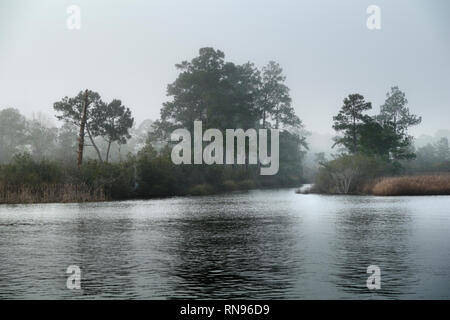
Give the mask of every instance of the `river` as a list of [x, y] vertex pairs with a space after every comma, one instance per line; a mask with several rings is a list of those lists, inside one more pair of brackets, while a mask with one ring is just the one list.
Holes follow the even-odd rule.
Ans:
[[[299, 195], [292, 189], [281, 189], [230, 193], [212, 196], [176, 198], [138, 201], [74, 204], [0, 205], [0, 299], [90, 299], [94, 298], [155, 299], [195, 298], [212, 299], [450, 299], [450, 197], [391, 197]], [[72, 264], [81, 269], [81, 290], [68, 290], [66, 270]], [[366, 285], [368, 265], [377, 265], [381, 272], [381, 288], [369, 290]]]

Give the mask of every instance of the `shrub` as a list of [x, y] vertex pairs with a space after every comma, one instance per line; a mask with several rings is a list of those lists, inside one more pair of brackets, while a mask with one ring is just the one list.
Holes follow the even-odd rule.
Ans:
[[312, 190], [313, 192], [324, 193], [337, 194], [360, 193], [364, 192], [365, 186], [377, 177], [392, 173], [393, 169], [391, 164], [379, 158], [371, 157], [358, 154], [356, 155], [343, 155], [335, 159], [322, 164], [316, 177], [316, 180]]
[[252, 180], [249, 179], [238, 182], [237, 185], [238, 189], [245, 190], [254, 189], [256, 186], [255, 182]]
[[214, 187], [208, 184], [199, 184], [189, 188], [188, 193], [190, 195], [198, 196], [203, 195], [209, 195], [215, 193], [216, 191]]
[[223, 183], [223, 187], [225, 191], [233, 191], [238, 189], [238, 187], [235, 181], [231, 180], [225, 180]]
[[44, 160], [36, 163], [28, 153], [21, 154], [15, 155], [10, 163], [5, 165], [0, 166], [0, 182], [9, 185], [31, 185], [44, 183], [48, 184], [61, 183], [64, 177], [62, 168], [57, 163]]

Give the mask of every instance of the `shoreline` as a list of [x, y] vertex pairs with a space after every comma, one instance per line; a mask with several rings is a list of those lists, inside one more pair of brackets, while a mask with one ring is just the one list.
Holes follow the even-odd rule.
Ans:
[[72, 201], [68, 201], [28, 202], [0, 202], [0, 206], [28, 205], [47, 204], [73, 204], [96, 203], [111, 203], [127, 201], [138, 201], [157, 200], [161, 200], [173, 198], [185, 198], [220, 195], [231, 193], [245, 193], [251, 191], [259, 190], [284, 189], [296, 189], [300, 187], [294, 186], [271, 186], [269, 187], [260, 187], [245, 189], [223, 190], [219, 190], [215, 192], [202, 194], [192, 194], [159, 196], [151, 197], [133, 197], [118, 199], [111, 199], [107, 198], [103, 200]]
[[362, 188], [365, 192], [340, 193], [338, 192], [321, 192], [312, 184], [309, 189], [303, 190], [300, 188], [295, 192], [298, 194], [312, 194], [335, 195], [345, 195], [378, 196], [388, 197], [399, 196], [450, 196], [450, 175], [418, 175], [416, 176], [407, 175], [403, 176], [384, 177], [365, 182]]
[[295, 194], [308, 195], [337, 196], [354, 196], [389, 197], [415, 197], [438, 196], [450, 196], [450, 194], [435, 194], [429, 193], [417, 194], [395, 194], [379, 195], [371, 193], [349, 193], [345, 194], [339, 193], [327, 193], [315, 191], [313, 184], [303, 184], [301, 187], [291, 186], [260, 187], [247, 189], [223, 190], [210, 193], [200, 194], [169, 195], [165, 196], [146, 197], [134, 197], [119, 199], [113, 199], [78, 201], [62, 201], [22, 202], [1, 202], [0, 206], [5, 206], [51, 204], [74, 204], [97, 203], [111, 203], [127, 201], [137, 201], [160, 200], [175, 198], [187, 198], [228, 194], [235, 193], [246, 193], [250, 191], [266, 190], [293, 189]]

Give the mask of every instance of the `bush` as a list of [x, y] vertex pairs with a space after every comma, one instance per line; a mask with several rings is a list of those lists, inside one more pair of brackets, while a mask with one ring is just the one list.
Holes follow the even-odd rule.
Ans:
[[[107, 197], [105, 190], [106, 185], [95, 185], [95, 179], [88, 179], [95, 176], [98, 180], [98, 170], [90, 173], [90, 177], [86, 172], [76, 170], [71, 167], [63, 168], [60, 164], [46, 160], [38, 162], [34, 161], [29, 154], [15, 155], [12, 161], [8, 164], [0, 166], [0, 203], [34, 203], [67, 202], [104, 201]], [[91, 164], [87, 164], [84, 168], [91, 166]]]
[[235, 181], [231, 180], [225, 180], [223, 183], [223, 187], [225, 191], [233, 191], [238, 189], [238, 187]]
[[[171, 150], [168, 146], [158, 152], [148, 144], [135, 156], [129, 156], [126, 161], [118, 163], [107, 163], [96, 160], [85, 160], [79, 169], [75, 166], [47, 160], [34, 161], [29, 154], [16, 155], [10, 164], [0, 165], [0, 202], [35, 202], [102, 201], [106, 199], [117, 200], [136, 198], [145, 198], [163, 197], [179, 195], [202, 195], [211, 194], [221, 191], [248, 190], [259, 186], [274, 187], [298, 185], [299, 179], [297, 164], [293, 167], [280, 165], [280, 171], [278, 175], [270, 176], [260, 176], [260, 169], [258, 165], [194, 165], [188, 166], [174, 165], [171, 159]], [[296, 167], [294, 174], [287, 172]], [[298, 161], [295, 157], [291, 162]]]
[[212, 194], [216, 192], [216, 189], [212, 186], [208, 184], [199, 184], [189, 188], [188, 193], [190, 195], [199, 196], [204, 195], [208, 195]]
[[255, 182], [253, 180], [247, 179], [248, 180], [241, 181], [237, 183], [237, 185], [238, 189], [245, 190], [254, 189], [256, 186]]
[[136, 161], [136, 176], [137, 182], [136, 197], [146, 198], [170, 196], [181, 194], [185, 184], [176, 178], [181, 176], [177, 175], [178, 169], [172, 162], [170, 158], [170, 154], [165, 151], [158, 155], [151, 147], [137, 154]]
[[23, 154], [15, 155], [10, 163], [5, 165], [0, 166], [0, 182], [6, 185], [32, 185], [45, 183], [46, 184], [62, 183], [64, 177], [62, 168], [57, 163], [44, 160], [39, 162], [35, 162], [30, 155], [25, 153]]
[[363, 193], [370, 182], [376, 178], [384, 175], [391, 174], [395, 170], [391, 164], [381, 159], [358, 154], [356, 155], [344, 155], [323, 164], [318, 173], [312, 191], [319, 193], [341, 194], [356, 193]]

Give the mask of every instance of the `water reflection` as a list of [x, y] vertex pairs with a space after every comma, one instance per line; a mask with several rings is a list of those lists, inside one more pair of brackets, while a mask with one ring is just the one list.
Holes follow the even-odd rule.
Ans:
[[[359, 197], [347, 197], [346, 202], [346, 208], [338, 211], [336, 215], [336, 235], [333, 245], [335, 272], [334, 283], [345, 292], [356, 294], [361, 298], [365, 296], [373, 298], [378, 297], [392, 297], [399, 298], [410, 293], [417, 281], [416, 272], [413, 268], [413, 259], [409, 239], [412, 235], [411, 230], [411, 218], [404, 205], [404, 201], [388, 200], [379, 198], [381, 202], [390, 201], [389, 207], [385, 207], [381, 204], [376, 204], [375, 198], [364, 199]], [[366, 285], [366, 281], [369, 276], [366, 272], [369, 265], [378, 265], [381, 270], [381, 290], [369, 290]]]
[[[450, 219], [447, 209], [450, 205], [450, 197], [399, 197], [389, 198], [304, 195], [297, 195], [291, 190], [267, 190], [245, 193], [233, 193], [217, 196], [90, 204], [60, 204], [24, 206], [0, 206], [0, 298], [60, 298], [69, 299], [104, 298], [168, 299], [191, 298], [219, 299], [382, 298], [450, 298], [450, 276], [447, 269], [450, 264]], [[79, 265], [82, 271], [82, 291], [68, 290], [66, 268], [70, 265]], [[366, 286], [368, 265], [378, 265], [381, 269], [381, 290], [369, 291]]]
[[[73, 264], [81, 266], [82, 272], [82, 290], [80, 294], [89, 297], [111, 298], [117, 296], [121, 296], [125, 298], [136, 298], [137, 296], [131, 273], [137, 266], [134, 262], [133, 256], [134, 250], [132, 243], [133, 223], [131, 219], [122, 217], [113, 220], [97, 217], [91, 218], [82, 213], [76, 219], [72, 230], [67, 231], [76, 235], [76, 239], [72, 244], [72, 258]], [[70, 291], [71, 296], [78, 291]]]
[[295, 252], [296, 235], [292, 227], [292, 221], [285, 217], [276, 217], [270, 219], [247, 217], [248, 212], [241, 212], [242, 217], [235, 217], [225, 216], [220, 218], [202, 219], [186, 219], [174, 228], [174, 238], [179, 239], [171, 254], [177, 257], [171, 274], [174, 278], [179, 279], [173, 289], [173, 298], [186, 298], [195, 297], [202, 298], [237, 299], [250, 298], [254, 299], [267, 297], [278, 298], [285, 298], [285, 293], [292, 285], [292, 274], [298, 272], [302, 257], [299, 252]]

